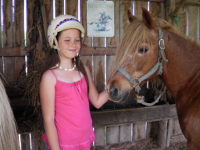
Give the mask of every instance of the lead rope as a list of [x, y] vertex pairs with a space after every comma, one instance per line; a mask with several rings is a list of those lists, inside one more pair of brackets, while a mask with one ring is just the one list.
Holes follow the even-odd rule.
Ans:
[[152, 106], [159, 102], [160, 97], [161, 99], [162, 94], [159, 95], [157, 99], [156, 97], [156, 100], [151, 103], [148, 103], [144, 101], [145, 99], [145, 97], [144, 96], [140, 96], [137, 94], [139, 93], [135, 94], [137, 103], [140, 103], [146, 106]]
[[137, 103], [144, 104], [142, 105], [148, 106], [152, 106], [159, 102], [160, 99], [166, 90], [167, 89], [163, 89], [161, 93], [159, 95], [153, 102], [149, 103], [148, 103], [144, 101], [145, 99], [145, 97], [143, 96], [139, 96], [138, 93], [135, 93]]

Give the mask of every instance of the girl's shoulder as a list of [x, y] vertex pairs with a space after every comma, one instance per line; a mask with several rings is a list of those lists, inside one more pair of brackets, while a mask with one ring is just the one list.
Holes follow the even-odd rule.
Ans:
[[44, 72], [42, 76], [42, 80], [48, 81], [50, 82], [53, 81], [51, 82], [56, 81], [56, 79], [52, 71], [50, 70], [48, 70]]

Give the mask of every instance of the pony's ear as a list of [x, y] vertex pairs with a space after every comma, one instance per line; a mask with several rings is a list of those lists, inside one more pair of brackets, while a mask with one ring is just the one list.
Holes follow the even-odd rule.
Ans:
[[132, 11], [131, 13], [130, 9], [128, 9], [127, 14], [128, 14], [128, 18], [130, 23], [137, 19], [134, 15], [133, 17]]
[[150, 29], [156, 29], [157, 28], [156, 24], [150, 14], [146, 8], [142, 7], [142, 13], [143, 11], [142, 16], [143, 20], [146, 26]]

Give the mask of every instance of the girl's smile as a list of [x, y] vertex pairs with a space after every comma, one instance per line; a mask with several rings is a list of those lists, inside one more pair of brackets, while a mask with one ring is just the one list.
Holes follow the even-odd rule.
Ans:
[[69, 49], [69, 51], [74, 52], [76, 52], [76, 49]]

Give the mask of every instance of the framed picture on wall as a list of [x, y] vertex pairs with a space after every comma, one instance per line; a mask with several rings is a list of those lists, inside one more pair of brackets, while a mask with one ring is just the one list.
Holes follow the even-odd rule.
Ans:
[[87, 1], [87, 36], [90, 37], [113, 37], [114, 35], [114, 2], [112, 1]]

